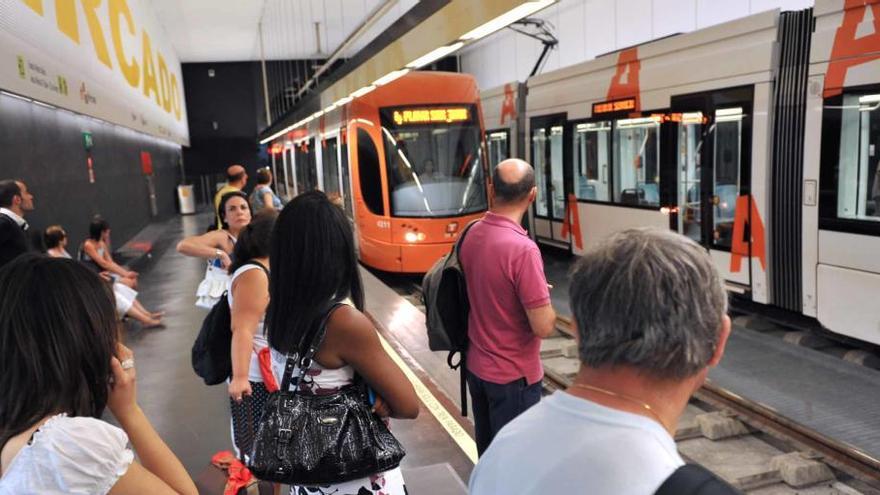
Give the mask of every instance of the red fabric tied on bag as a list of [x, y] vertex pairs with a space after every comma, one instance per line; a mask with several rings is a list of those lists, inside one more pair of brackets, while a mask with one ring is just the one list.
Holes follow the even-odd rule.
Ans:
[[276, 381], [272, 371], [271, 358], [271, 352], [268, 346], [259, 351], [258, 356], [258, 360], [260, 369], [264, 384], [268, 392], [271, 393], [279, 390], [279, 386]]
[[222, 451], [217, 453], [212, 457], [211, 462], [214, 466], [227, 471], [228, 476], [223, 495], [237, 495], [240, 489], [249, 486], [254, 478], [251, 472], [230, 451]]

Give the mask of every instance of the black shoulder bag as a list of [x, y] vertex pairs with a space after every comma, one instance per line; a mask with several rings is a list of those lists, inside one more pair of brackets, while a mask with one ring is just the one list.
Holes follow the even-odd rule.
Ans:
[[392, 469], [398, 466], [406, 452], [381, 419], [373, 413], [362, 390], [353, 384], [328, 395], [301, 394], [298, 386], [304, 378], [326, 334], [326, 324], [333, 311], [342, 304], [338, 303], [331, 307], [310, 339], [299, 363], [300, 369], [295, 391], [290, 391], [291, 378], [297, 363], [297, 355], [288, 356], [280, 389], [269, 396], [256, 435], [249, 469], [257, 478], [279, 483], [312, 486], [329, 484], [352, 480]]

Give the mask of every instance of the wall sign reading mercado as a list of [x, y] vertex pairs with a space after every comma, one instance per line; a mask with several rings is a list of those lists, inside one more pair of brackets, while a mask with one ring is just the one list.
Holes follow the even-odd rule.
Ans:
[[164, 39], [164, 32], [156, 21], [148, 0], [2, 0], [6, 5], [0, 15], [5, 17], [0, 24], [0, 88], [180, 143], [188, 146], [189, 139], [180, 65], [173, 47]]

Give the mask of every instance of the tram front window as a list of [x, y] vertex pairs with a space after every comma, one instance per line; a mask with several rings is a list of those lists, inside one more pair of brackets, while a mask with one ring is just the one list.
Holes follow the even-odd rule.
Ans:
[[442, 217], [466, 214], [486, 210], [488, 206], [484, 173], [480, 128], [475, 122], [474, 106], [457, 106], [452, 108], [405, 109], [385, 109], [381, 111], [383, 136], [392, 215], [399, 217]]

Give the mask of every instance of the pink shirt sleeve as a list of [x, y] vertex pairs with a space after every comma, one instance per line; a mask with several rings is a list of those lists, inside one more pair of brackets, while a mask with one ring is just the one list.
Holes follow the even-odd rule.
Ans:
[[540, 252], [537, 246], [533, 246], [521, 254], [519, 261], [519, 265], [516, 272], [513, 277], [518, 298], [525, 309], [532, 309], [544, 306], [550, 303], [550, 298], [549, 291], [543, 269], [543, 263]]

